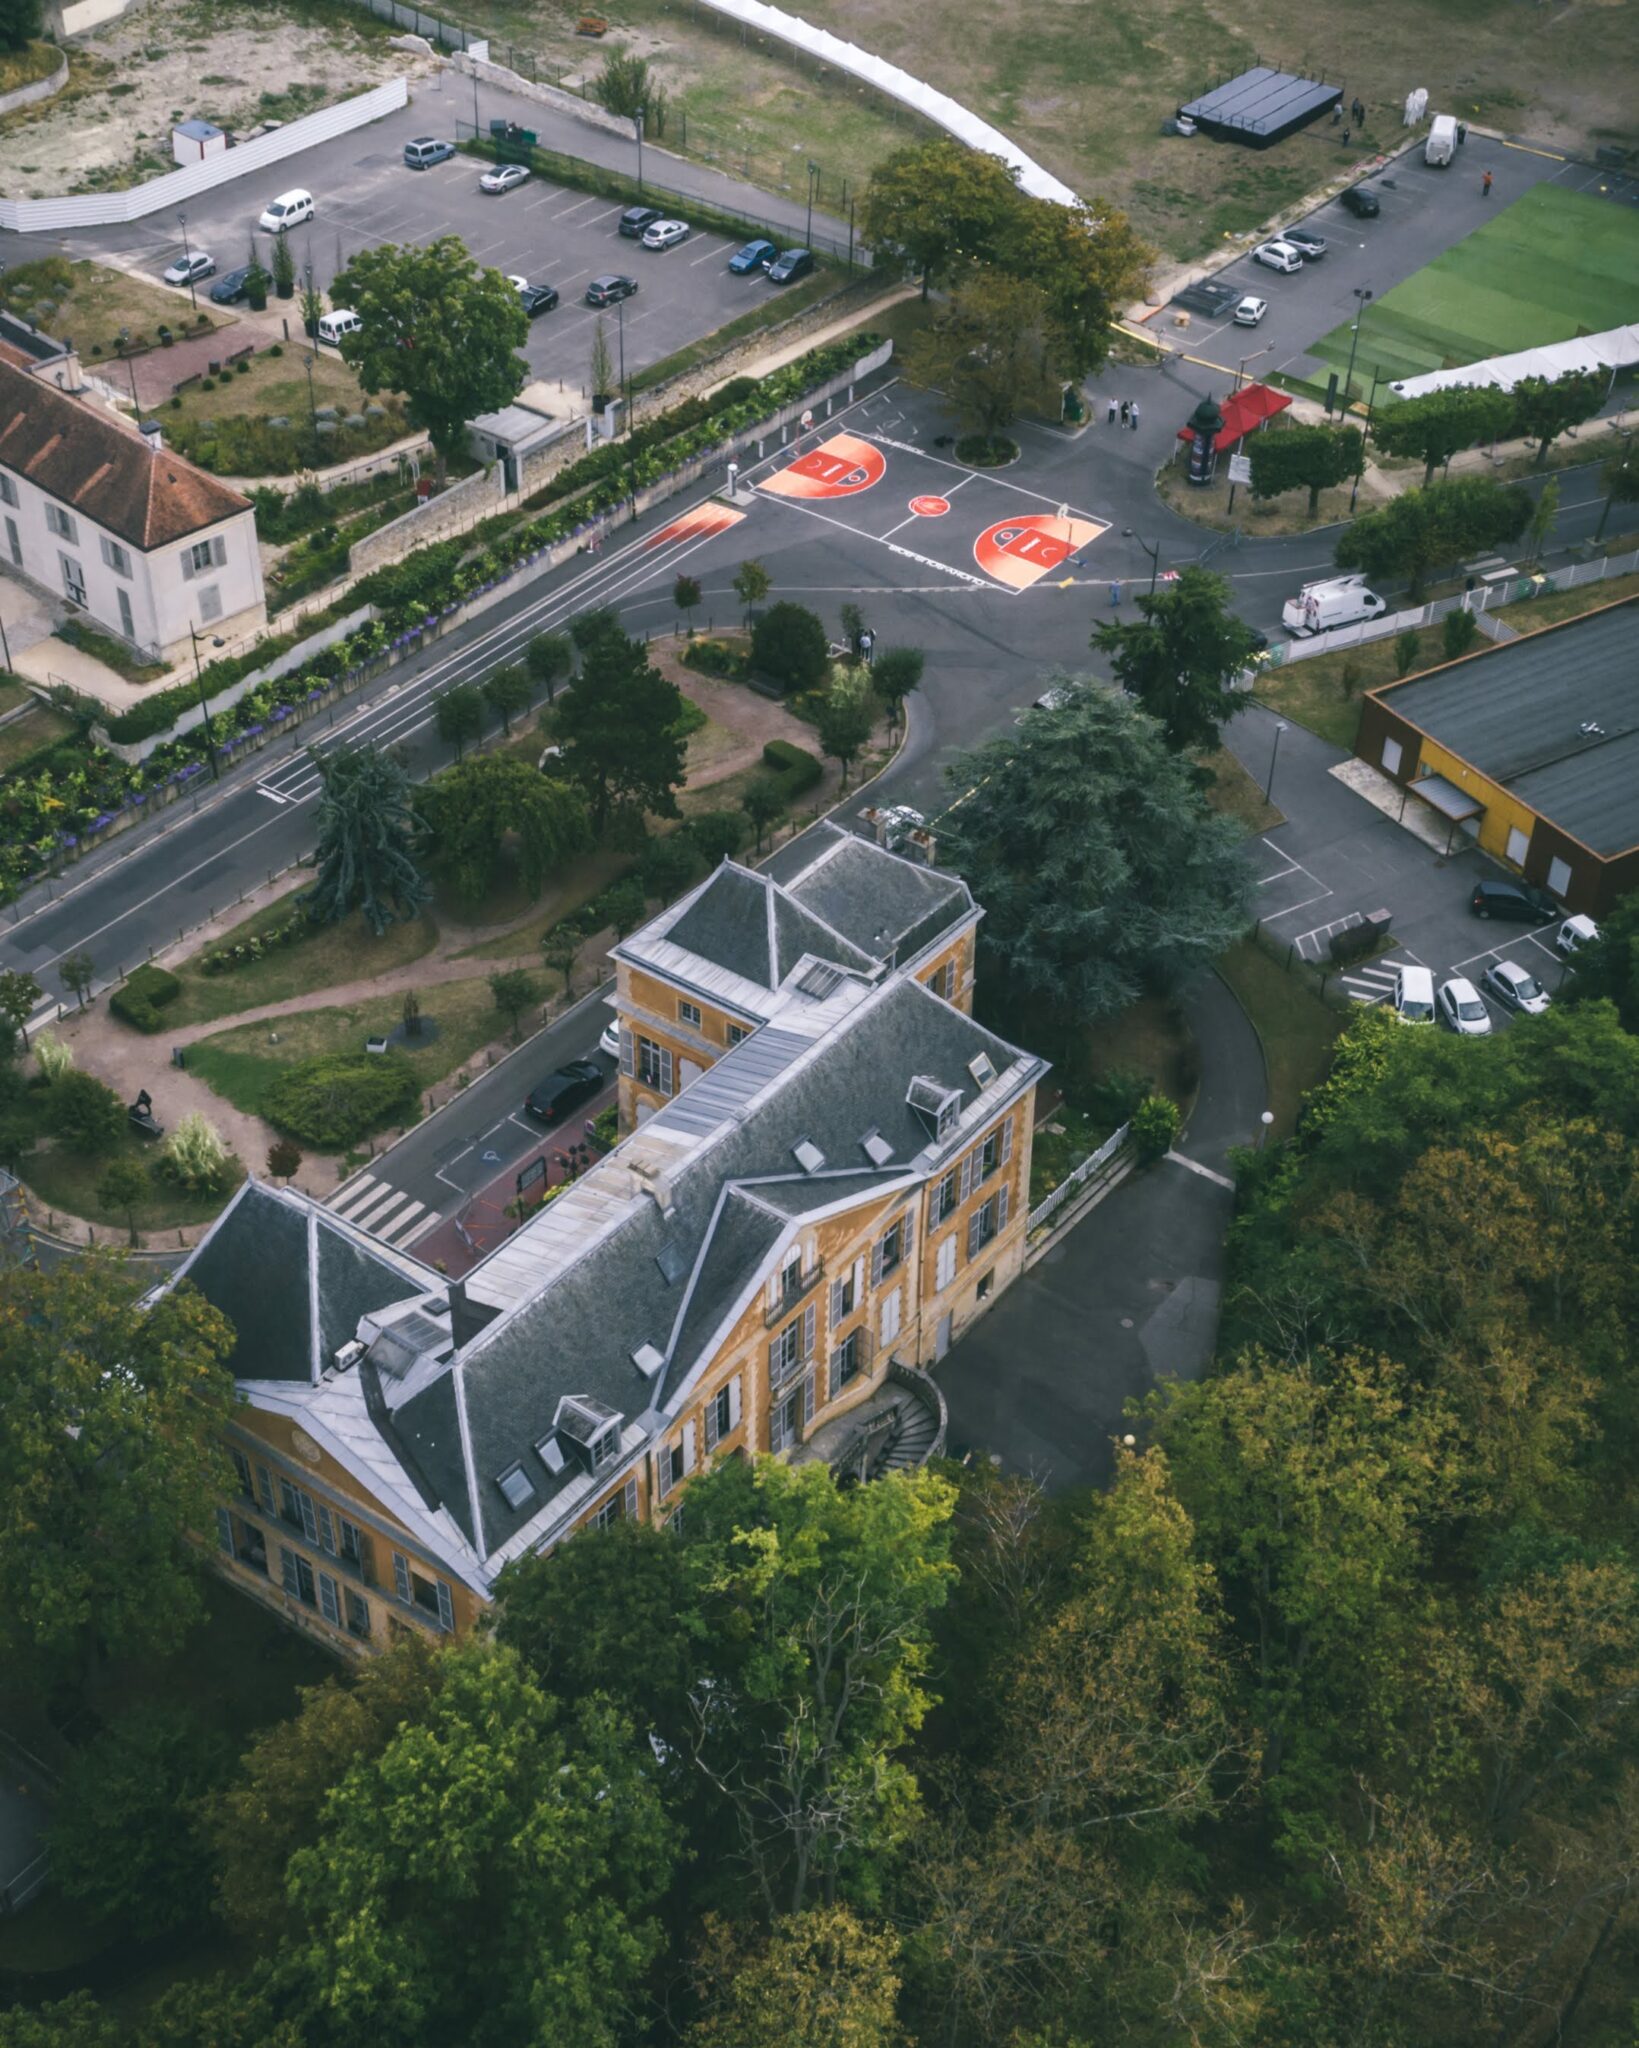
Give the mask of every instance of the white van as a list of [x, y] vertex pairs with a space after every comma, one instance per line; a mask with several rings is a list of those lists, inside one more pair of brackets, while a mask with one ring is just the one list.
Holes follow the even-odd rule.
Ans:
[[1446, 167], [1453, 161], [1457, 145], [1457, 123], [1454, 116], [1442, 114], [1435, 116], [1425, 144], [1424, 156], [1427, 166]]
[[344, 336], [362, 331], [363, 323], [359, 315], [350, 309], [335, 309], [319, 318], [317, 325], [317, 336], [320, 341], [339, 347]]
[[1282, 619], [1287, 630], [1295, 634], [1310, 635], [1376, 617], [1386, 610], [1386, 601], [1367, 588], [1362, 575], [1355, 575], [1318, 581], [1304, 586], [1296, 597], [1283, 604]]
[[311, 192], [298, 188], [280, 195], [263, 210], [258, 225], [268, 233], [282, 233], [312, 220], [316, 214]]
[[1435, 991], [1432, 973], [1428, 968], [1412, 963], [1396, 965], [1391, 1001], [1399, 1020], [1408, 1023], [1433, 1023], [1435, 1014]]

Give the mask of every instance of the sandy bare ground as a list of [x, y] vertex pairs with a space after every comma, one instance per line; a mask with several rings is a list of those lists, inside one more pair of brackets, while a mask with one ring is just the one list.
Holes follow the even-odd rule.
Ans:
[[327, 21], [292, 10], [277, 0], [140, 0], [126, 15], [68, 43], [70, 83], [56, 98], [0, 121], [0, 191], [10, 197], [46, 197], [132, 184], [175, 168], [169, 135], [174, 122], [198, 116], [241, 136], [265, 119], [286, 120], [354, 95], [398, 74], [422, 75], [437, 65], [389, 47], [387, 30], [370, 16], [338, 7]]

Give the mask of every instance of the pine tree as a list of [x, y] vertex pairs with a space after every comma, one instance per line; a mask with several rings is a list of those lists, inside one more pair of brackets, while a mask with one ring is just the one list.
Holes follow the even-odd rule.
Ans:
[[303, 899], [310, 917], [319, 922], [336, 922], [357, 907], [377, 937], [393, 922], [417, 916], [431, 891], [414, 857], [416, 831], [409, 780], [401, 766], [389, 756], [372, 748], [341, 748], [325, 756], [309, 753], [324, 783], [318, 818], [317, 879]]

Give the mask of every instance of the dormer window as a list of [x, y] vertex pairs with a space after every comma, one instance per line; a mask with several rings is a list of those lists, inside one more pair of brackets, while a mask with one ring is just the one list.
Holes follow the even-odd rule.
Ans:
[[961, 1105], [960, 1091], [948, 1088], [937, 1080], [927, 1076], [917, 1076], [912, 1079], [906, 1094], [906, 1103], [932, 1138], [941, 1140], [950, 1134], [959, 1120]]
[[590, 1447], [592, 1471], [596, 1472], [602, 1469], [616, 1458], [620, 1449], [620, 1432], [617, 1424], [610, 1424], [601, 1432]]

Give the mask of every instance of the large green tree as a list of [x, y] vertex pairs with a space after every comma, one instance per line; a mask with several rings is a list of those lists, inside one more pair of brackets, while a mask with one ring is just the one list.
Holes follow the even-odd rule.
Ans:
[[793, 693], [815, 688], [828, 676], [830, 666], [829, 643], [822, 620], [811, 609], [784, 599], [759, 616], [752, 634], [750, 657], [753, 668]]
[[585, 793], [594, 834], [600, 837], [615, 812], [677, 816], [675, 790], [683, 781], [686, 744], [677, 731], [684, 709], [681, 693], [650, 664], [645, 647], [615, 629], [599, 632], [583, 650], [581, 679], [557, 712], [557, 731], [567, 772]]
[[1425, 462], [1424, 485], [1432, 481], [1435, 469], [1462, 450], [1507, 436], [1515, 425], [1516, 411], [1513, 394], [1496, 389], [1456, 386], [1380, 407], [1372, 425], [1372, 439], [1387, 455], [1417, 457]]
[[1308, 489], [1310, 516], [1318, 514], [1320, 490], [1343, 483], [1360, 471], [1364, 440], [1358, 428], [1295, 424], [1251, 436], [1249, 446], [1252, 471], [1251, 492], [1256, 499], [1269, 499], [1299, 488]]
[[447, 868], [468, 901], [480, 902], [493, 888], [510, 857], [532, 898], [537, 897], [549, 875], [591, 844], [586, 801], [572, 783], [541, 774], [531, 762], [513, 753], [478, 756], [456, 763], [417, 790], [417, 807], [425, 823], [429, 851]]
[[418, 831], [411, 783], [402, 765], [390, 754], [370, 746], [343, 746], [322, 755], [311, 749], [309, 756], [323, 781], [317, 819], [316, 881], [302, 899], [315, 922], [336, 922], [357, 909], [377, 937], [393, 922], [418, 916], [431, 891], [416, 861]]
[[940, 822], [941, 858], [961, 872], [987, 910], [980, 945], [1013, 992], [1083, 1020], [1115, 1013], [1147, 988], [1165, 988], [1214, 959], [1246, 928], [1250, 882], [1237, 851], [1241, 828], [1209, 810], [1189, 764], [1170, 750], [1159, 724], [1124, 698], [1092, 682], [1070, 691], [1056, 708], [1031, 711], [1016, 729], [951, 762], [945, 774], [957, 803]]
[[874, 169], [867, 187], [860, 223], [867, 244], [879, 258], [897, 258], [920, 273], [925, 297], [930, 284], [948, 282], [965, 263], [988, 260], [1019, 220], [1022, 200], [1012, 172], [996, 157], [941, 138], [896, 150]]
[[1174, 582], [1136, 600], [1139, 622], [1102, 624], [1094, 632], [1092, 647], [1109, 658], [1114, 679], [1161, 727], [1168, 746], [1178, 752], [1216, 747], [1221, 726], [1245, 706], [1248, 697], [1231, 686], [1256, 651], [1257, 637], [1230, 609], [1231, 591], [1225, 579], [1193, 565], [1180, 571]]
[[331, 303], [356, 311], [363, 327], [345, 338], [342, 352], [367, 392], [394, 391], [404, 394], [410, 418], [430, 434], [441, 476], [450, 458], [464, 450], [466, 424], [475, 416], [501, 408], [515, 397], [529, 372], [516, 351], [527, 337], [528, 321], [516, 291], [499, 272], [478, 266], [459, 237], [444, 235], [426, 244], [386, 244], [358, 250], [331, 285]]
[[842, 769], [842, 789], [846, 790], [852, 764], [868, 743], [875, 723], [876, 708], [868, 672], [848, 669], [837, 674], [820, 705], [817, 727], [824, 752], [838, 761]]
[[305, 1985], [323, 2039], [369, 2039], [385, 2048], [438, 2048], [457, 2040], [477, 2048], [510, 2048], [522, 2041], [605, 2048], [629, 2038], [646, 1974], [662, 1945], [652, 1907], [667, 1885], [678, 1844], [658, 1799], [655, 1762], [634, 1728], [599, 1701], [569, 1711], [541, 1691], [510, 1649], [482, 1638], [444, 1650], [437, 1688], [369, 1757], [334, 1757], [331, 1786], [319, 1808], [316, 1837], [290, 1855], [284, 1882], [296, 1926], [289, 1943], [293, 1972]]
[[43, 18], [40, 0], [0, 0], [0, 50], [21, 51], [42, 34]]
[[1069, 358], [1064, 339], [1052, 317], [1047, 295], [1040, 284], [982, 265], [967, 270], [928, 326], [915, 336], [905, 355], [905, 374], [912, 383], [938, 389], [946, 395], [966, 426], [989, 439], [997, 437], [1020, 412], [1056, 413]]
[[1571, 962], [1571, 968], [1557, 999], [1575, 1004], [1603, 1000], [1612, 1003], [1625, 1031], [1639, 1036], [1639, 890], [1620, 899], [1599, 921], [1599, 937], [1593, 944], [1579, 947]]
[[0, 1349], [7, 1398], [0, 1405], [0, 1609], [0, 1661], [15, 1669], [83, 1667], [104, 1653], [170, 1648], [200, 1611], [193, 1540], [205, 1533], [229, 1477], [218, 1437], [235, 1398], [227, 1362], [234, 1336], [225, 1320], [186, 1284], [139, 1310], [136, 1285], [118, 1264], [91, 1259], [43, 1272], [13, 1269], [0, 1276]]
[[835, 1906], [780, 1919], [763, 1942], [748, 1940], [746, 1931], [714, 1917], [706, 1922], [696, 1975], [707, 2011], [688, 2036], [688, 2048], [900, 2048], [904, 2038], [896, 2015], [898, 1938], [889, 1931], [866, 1928], [846, 1907]]
[[1375, 582], [1406, 578], [1413, 600], [1418, 599], [1426, 579], [1437, 570], [1451, 568], [1471, 556], [1516, 542], [1525, 529], [1532, 511], [1530, 494], [1520, 486], [1502, 486], [1490, 478], [1474, 477], [1436, 483], [1405, 492], [1356, 520], [1339, 538], [1333, 556], [1340, 569], [1360, 569]]
[[1108, 357], [1112, 328], [1127, 306], [1147, 295], [1148, 273], [1156, 253], [1139, 238], [1126, 214], [1108, 204], [1064, 206], [1044, 201], [1026, 200], [1017, 240], [1010, 239], [994, 252], [991, 260], [1039, 283], [1045, 293], [1063, 375], [1079, 379], [1097, 369]]
[[1598, 415], [1609, 391], [1609, 379], [1599, 371], [1572, 372], [1553, 380], [1540, 377], [1520, 378], [1512, 393], [1517, 431], [1537, 442], [1537, 464], [1541, 467], [1554, 440], [1568, 429]]

